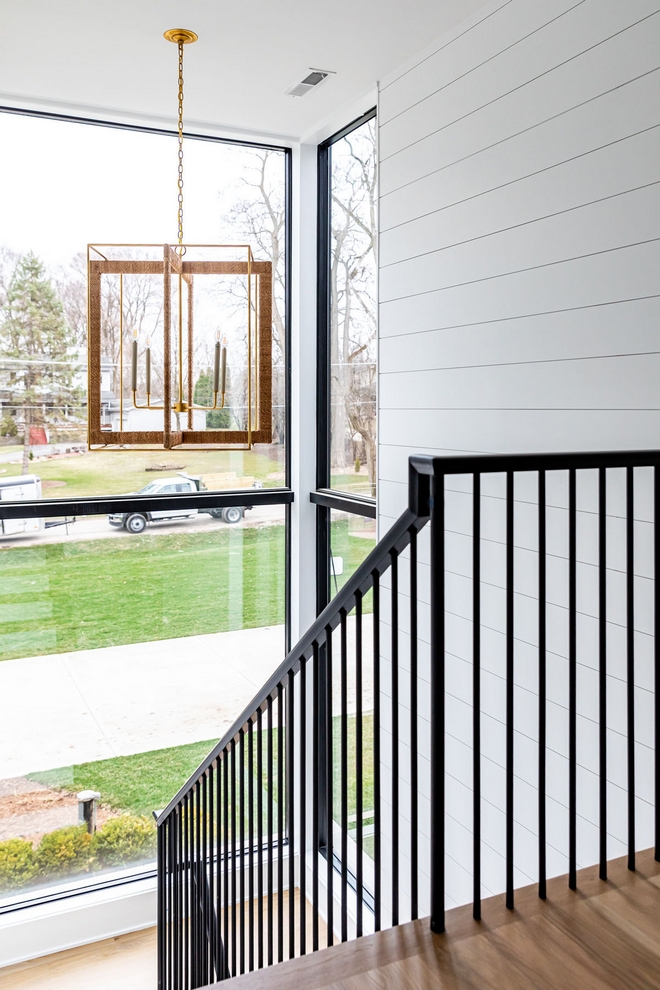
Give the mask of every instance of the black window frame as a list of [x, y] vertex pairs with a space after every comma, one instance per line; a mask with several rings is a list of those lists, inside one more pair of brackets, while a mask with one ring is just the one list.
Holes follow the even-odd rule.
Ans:
[[[321, 613], [332, 597], [331, 578], [331, 513], [333, 509], [377, 519], [377, 499], [331, 490], [330, 463], [331, 423], [330, 400], [331, 295], [330, 290], [331, 242], [331, 149], [334, 144], [377, 116], [377, 107], [372, 107], [331, 136], [318, 146], [317, 169], [317, 380], [316, 489], [310, 493], [310, 501], [316, 505], [316, 604], [317, 614]], [[317, 726], [319, 749], [318, 783], [320, 799], [319, 812], [319, 854], [327, 857], [327, 763], [327, 753], [332, 744], [330, 727], [327, 721], [327, 652], [324, 644], [319, 651], [319, 722]], [[335, 854], [335, 868], [339, 864]]]
[[317, 173], [317, 387], [316, 490], [310, 494], [310, 500], [317, 506], [316, 547], [316, 606], [318, 615], [331, 599], [331, 576], [330, 515], [332, 508], [374, 519], [377, 515], [377, 499], [331, 490], [331, 410], [330, 368], [331, 300], [330, 282], [332, 221], [331, 212], [331, 150], [332, 146], [377, 116], [377, 108], [373, 107], [346, 125], [318, 146]]
[[[240, 505], [246, 506], [283, 505], [285, 517], [285, 651], [291, 650], [291, 505], [295, 499], [291, 485], [291, 365], [292, 184], [292, 148], [288, 146], [226, 138], [184, 131], [185, 138], [219, 144], [273, 151], [284, 154], [285, 236], [284, 244], [285, 300], [285, 483], [282, 487], [266, 489], [242, 489], [161, 495], [110, 495], [0, 503], [0, 519], [27, 518], [68, 519], [84, 515], [176, 510], [189, 508], [206, 509]], [[134, 870], [124, 869], [117, 875], [82, 877], [33, 891], [17, 892], [14, 898], [0, 905], [0, 915], [97, 891], [116, 887], [156, 877], [155, 867], [148, 865]], [[178, 136], [174, 130], [46, 111], [0, 105], [0, 113], [172, 137]]]

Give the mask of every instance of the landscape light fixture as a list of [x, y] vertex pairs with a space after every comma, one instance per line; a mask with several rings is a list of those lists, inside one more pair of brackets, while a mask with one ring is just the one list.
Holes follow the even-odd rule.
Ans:
[[197, 42], [197, 34], [186, 29], [172, 29], [163, 36], [178, 47], [178, 107], [177, 244], [88, 244], [88, 440], [90, 449], [172, 448], [251, 449], [254, 444], [272, 443], [272, 262], [256, 260], [249, 244], [185, 244], [183, 233], [183, 57], [184, 45]]

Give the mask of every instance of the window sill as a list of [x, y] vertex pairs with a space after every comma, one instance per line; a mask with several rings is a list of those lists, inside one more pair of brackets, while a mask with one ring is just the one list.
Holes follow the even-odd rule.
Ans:
[[62, 889], [22, 902], [14, 902], [13, 908], [0, 916], [0, 968], [68, 949], [155, 926], [157, 918], [157, 882], [154, 874], [132, 879], [117, 877], [86, 890], [67, 891]]

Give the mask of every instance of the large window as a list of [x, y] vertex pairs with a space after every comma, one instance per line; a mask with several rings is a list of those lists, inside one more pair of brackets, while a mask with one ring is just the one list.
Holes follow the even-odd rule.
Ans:
[[[319, 146], [318, 179], [318, 239], [317, 488], [311, 498], [317, 505], [317, 606], [320, 611], [341, 586], [344, 566], [349, 569], [356, 558], [355, 541], [362, 547], [375, 537], [376, 496], [377, 400], [377, 276], [376, 269], [377, 247], [377, 159], [375, 110], [370, 111]], [[348, 527], [356, 532], [361, 526], [366, 538], [347, 538]], [[339, 553], [338, 540], [344, 545]]]
[[[256, 260], [273, 262], [272, 368], [273, 372], [272, 444], [255, 446], [251, 451], [142, 451], [118, 455], [113, 451], [87, 452], [87, 244], [159, 244], [176, 241], [176, 136], [2, 112], [0, 116], [0, 144], [11, 151], [0, 161], [0, 181], [5, 192], [0, 242], [0, 432], [2, 479], [31, 472], [39, 475], [44, 497], [61, 498], [138, 491], [150, 477], [144, 473], [165, 463], [201, 478], [208, 490], [287, 485], [286, 434], [287, 430], [286, 229], [288, 154], [282, 149], [254, 147], [190, 138], [185, 143], [185, 240], [191, 244], [251, 244]], [[139, 334], [140, 392], [142, 396], [146, 340], [161, 340], [156, 330], [162, 317], [162, 278], [145, 274], [129, 277], [105, 276], [102, 297], [102, 421], [108, 429], [149, 429], [132, 406], [130, 360], [133, 331]], [[226, 408], [206, 414], [201, 427], [245, 427], [245, 369], [231, 358], [243, 353], [241, 334], [245, 286], [241, 283], [216, 303], [218, 325], [228, 339], [229, 368]], [[193, 355], [195, 402], [208, 405], [214, 357], [200, 345]], [[214, 306], [197, 292], [195, 306]], [[37, 306], [39, 320], [30, 318], [30, 306]], [[153, 390], [159, 387], [155, 363]]]
[[319, 487], [376, 498], [376, 455], [377, 249], [377, 184], [376, 123], [374, 113], [369, 113], [320, 148], [320, 276], [319, 280], [320, 306], [319, 362], [321, 409], [320, 424], [326, 435], [320, 447]]
[[[176, 141], [173, 135], [0, 113], [0, 143], [13, 151], [0, 162], [0, 179], [8, 192], [0, 239], [0, 505], [0, 682], [0, 910], [35, 896], [55, 896], [89, 882], [142, 873], [154, 861], [155, 835], [152, 813], [166, 804], [281, 661], [286, 647], [288, 478], [287, 443], [288, 352], [286, 279], [289, 154], [284, 150], [189, 139], [186, 150], [186, 241], [251, 243], [256, 258], [273, 262], [273, 443], [248, 450], [121, 450], [89, 452], [86, 446], [86, 243], [168, 242], [174, 238]], [[123, 306], [138, 319], [153, 312], [149, 280], [124, 286]], [[113, 353], [107, 353], [107, 400], [129, 399]], [[118, 299], [109, 291], [103, 316], [115, 330]], [[200, 378], [212, 371], [196, 364]]]

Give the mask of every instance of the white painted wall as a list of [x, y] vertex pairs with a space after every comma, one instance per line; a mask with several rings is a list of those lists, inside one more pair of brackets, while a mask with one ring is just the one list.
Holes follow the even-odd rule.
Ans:
[[[405, 506], [407, 457], [413, 453], [498, 452], [660, 448], [659, 342], [660, 292], [660, 3], [656, 0], [499, 0], [382, 81], [379, 89], [380, 211], [379, 501], [382, 532]], [[471, 897], [471, 480], [455, 478], [448, 493], [449, 809], [448, 906]], [[484, 894], [503, 890], [504, 530], [503, 477], [484, 482], [482, 635], [484, 654]], [[517, 885], [536, 879], [536, 478], [517, 485], [516, 572], [516, 811]], [[549, 742], [549, 872], [567, 870], [566, 758], [567, 746], [566, 477], [548, 479], [550, 561], [548, 578], [550, 671]], [[578, 577], [580, 866], [596, 860], [595, 818], [596, 606], [595, 478], [583, 477], [579, 484]], [[624, 489], [620, 471], [610, 476], [608, 509], [610, 742], [610, 857], [625, 851], [625, 776], [623, 659], [625, 646]], [[652, 563], [646, 559], [652, 510], [649, 472], [639, 471], [635, 506], [638, 787], [638, 842], [650, 846], [651, 643], [650, 598]], [[423, 722], [421, 739], [428, 755], [428, 726]]]

